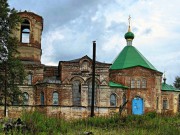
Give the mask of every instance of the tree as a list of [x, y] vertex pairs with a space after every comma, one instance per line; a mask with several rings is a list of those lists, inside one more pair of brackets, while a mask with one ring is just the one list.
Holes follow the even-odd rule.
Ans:
[[176, 76], [174, 84], [174, 87], [180, 90], [180, 76]]
[[[7, 0], [0, 0], [0, 86], [1, 98], [2, 104], [4, 100], [4, 105], [8, 104], [12, 104], [15, 102], [13, 101], [19, 102], [21, 98], [19, 98], [22, 94], [18, 86], [22, 84], [24, 79], [25, 79], [25, 74], [24, 67], [20, 60], [14, 55], [18, 53], [17, 49], [19, 41], [18, 40], [14, 35], [13, 37], [13, 30], [17, 30], [17, 26], [21, 23], [21, 19], [18, 15], [16, 10], [14, 8], [10, 10]], [[6, 99], [7, 97], [7, 101], [6, 103]]]

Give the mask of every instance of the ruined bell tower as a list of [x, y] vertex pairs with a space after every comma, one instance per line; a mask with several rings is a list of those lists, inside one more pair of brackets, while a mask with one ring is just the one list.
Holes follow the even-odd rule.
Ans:
[[32, 64], [41, 64], [41, 56], [42, 52], [41, 47], [41, 37], [43, 29], [43, 18], [40, 16], [34, 13], [25, 11], [24, 12], [20, 12], [18, 13], [21, 18], [22, 18], [22, 22], [19, 26], [18, 31], [15, 32], [15, 35], [18, 39], [20, 43], [19, 44], [18, 48], [19, 54], [19, 58], [23, 63]]

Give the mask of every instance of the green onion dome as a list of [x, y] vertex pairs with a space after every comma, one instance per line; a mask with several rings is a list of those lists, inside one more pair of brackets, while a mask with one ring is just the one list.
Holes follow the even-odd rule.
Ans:
[[133, 40], [134, 39], [134, 35], [131, 31], [130, 24], [129, 26], [128, 31], [124, 36], [126, 40], [129, 39]]
[[125, 39], [134, 39], [134, 34], [130, 31], [129, 31], [124, 35]]

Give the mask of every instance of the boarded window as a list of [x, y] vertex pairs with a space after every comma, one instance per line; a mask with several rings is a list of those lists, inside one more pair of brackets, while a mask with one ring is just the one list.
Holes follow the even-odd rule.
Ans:
[[115, 94], [111, 94], [110, 99], [110, 106], [116, 106], [116, 101], [117, 103], [116, 99], [116, 95]]
[[29, 43], [30, 41], [30, 24], [28, 20], [26, 19], [22, 22], [21, 27], [21, 42], [24, 43]]
[[73, 93], [73, 105], [77, 106], [81, 105], [81, 85], [80, 81], [74, 81], [73, 84], [73, 88], [72, 93], [73, 91], [72, 95]]
[[141, 82], [139, 78], [137, 81], [137, 88], [141, 88]]
[[147, 83], [146, 79], [143, 79], [142, 82], [142, 88], [146, 88], [147, 87]]
[[131, 79], [131, 88], [135, 88], [135, 80], [133, 79]]
[[59, 103], [59, 96], [58, 92], [53, 92], [53, 105], [58, 105]]

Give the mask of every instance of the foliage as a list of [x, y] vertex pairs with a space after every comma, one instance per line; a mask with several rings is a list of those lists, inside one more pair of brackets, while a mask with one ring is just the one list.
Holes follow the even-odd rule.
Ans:
[[63, 134], [72, 135], [81, 135], [85, 133], [83, 132], [91, 132], [95, 135], [120, 135], [118, 134], [127, 135], [131, 134], [136, 135], [142, 135], [146, 134], [153, 135], [167, 135], [172, 134], [170, 135], [175, 135], [180, 133], [180, 114], [172, 116], [167, 116], [155, 113], [156, 112], [151, 112], [144, 115], [130, 115], [121, 117], [117, 114], [110, 116], [90, 117], [81, 119], [65, 120], [61, 118], [57, 118], [49, 117], [39, 112], [35, 111], [36, 112], [24, 112], [22, 119], [27, 125], [29, 129], [29, 134], [56, 134], [65, 135]]
[[180, 76], [176, 76], [174, 84], [175, 88], [176, 88], [180, 90]]
[[17, 49], [18, 45], [18, 39], [14, 36], [13, 35], [13, 30], [17, 29], [17, 27], [21, 21], [20, 17], [18, 15], [16, 10], [14, 9], [10, 9], [8, 4], [7, 1], [8, 0], [0, 0], [0, 47], [0, 83], [1, 87], [0, 89], [2, 93], [0, 94], [3, 95], [4, 95], [5, 91], [5, 85], [7, 86], [6, 91], [8, 99], [7, 100], [9, 104], [13, 104], [11, 103], [15, 100], [18, 101], [18, 98], [21, 94], [21, 92], [18, 87], [18, 84], [22, 84], [25, 77], [25, 74], [23, 65], [20, 60], [14, 55], [18, 53]]

